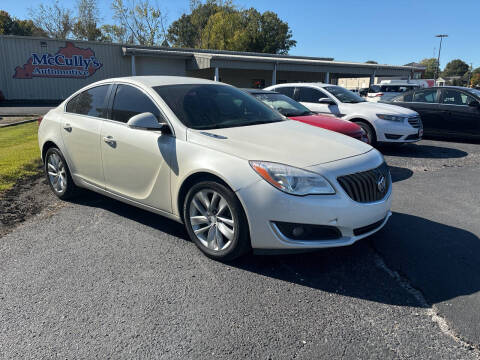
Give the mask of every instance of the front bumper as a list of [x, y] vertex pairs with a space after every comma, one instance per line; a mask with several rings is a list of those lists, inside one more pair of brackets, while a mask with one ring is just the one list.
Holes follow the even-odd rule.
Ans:
[[422, 139], [423, 135], [423, 127], [417, 128], [412, 126], [407, 122], [396, 122], [377, 119], [375, 122], [375, 128], [377, 136], [377, 141], [380, 142], [403, 143], [416, 142]]
[[[245, 188], [238, 190], [237, 194], [245, 209], [249, 225], [252, 248], [257, 249], [293, 250], [298, 249], [312, 249], [345, 246], [349, 245], [376, 232], [384, 226], [390, 216], [392, 186], [381, 201], [369, 203], [362, 203], [356, 202], [349, 197], [340, 185], [332, 176], [327, 176], [337, 193], [333, 195], [320, 195], [294, 196], [281, 192], [262, 179], [257, 182]], [[280, 231], [275, 222], [331, 226], [336, 227], [341, 235], [335, 239], [320, 239], [298, 240], [287, 237]], [[374, 227], [368, 228], [372, 223]]]

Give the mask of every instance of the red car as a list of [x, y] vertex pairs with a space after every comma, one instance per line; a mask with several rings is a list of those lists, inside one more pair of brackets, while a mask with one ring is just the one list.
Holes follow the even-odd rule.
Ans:
[[249, 89], [245, 90], [266, 104], [274, 108], [282, 114], [290, 119], [303, 122], [308, 124], [344, 134], [345, 135], [350, 136], [359, 140], [368, 143], [368, 138], [364, 130], [358, 125], [349, 121], [344, 120], [329, 115], [317, 114], [311, 111], [303, 105], [295, 101], [289, 97], [282, 94], [267, 90]]

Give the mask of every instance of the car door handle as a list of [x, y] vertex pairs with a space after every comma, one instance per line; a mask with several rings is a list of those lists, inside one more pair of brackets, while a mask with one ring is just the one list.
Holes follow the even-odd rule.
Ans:
[[63, 127], [64, 129], [65, 130], [69, 132], [73, 131], [72, 130], [72, 126], [68, 123], [65, 123]]
[[113, 147], [115, 147], [116, 143], [115, 139], [111, 136], [106, 136], [104, 137], [103, 138], [104, 142], [112, 146]]

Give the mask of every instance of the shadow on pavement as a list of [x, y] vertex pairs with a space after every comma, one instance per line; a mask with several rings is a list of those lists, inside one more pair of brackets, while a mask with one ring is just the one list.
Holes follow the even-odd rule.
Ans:
[[440, 159], [459, 158], [466, 157], [468, 153], [459, 149], [440, 146], [431, 145], [415, 144], [406, 144], [402, 146], [384, 146], [379, 149], [383, 155], [404, 157], [409, 158], [419, 158]]
[[[375, 254], [372, 250], [371, 245], [380, 253], [389, 267], [407, 277], [414, 287], [420, 289], [430, 304], [436, 303], [480, 291], [480, 239], [472, 233], [459, 228], [446, 225], [419, 217], [395, 212], [387, 225], [376, 234], [349, 247], [325, 249], [312, 252], [290, 255], [248, 255], [229, 264], [245, 271], [324, 291], [381, 303], [417, 307], [421, 306], [412, 296], [408, 294], [388, 275], [375, 265]], [[163, 217], [94, 193], [86, 192], [85, 196], [74, 202], [81, 205], [101, 208], [184, 240], [190, 241], [183, 225]], [[203, 256], [199, 251], [198, 256]]]
[[409, 178], [413, 175], [413, 171], [407, 168], [395, 166], [391, 166], [389, 165], [390, 170], [393, 183], [405, 180]]
[[419, 217], [401, 213], [394, 213], [387, 227], [371, 237], [372, 243], [391, 268], [395, 269], [408, 278], [414, 287], [420, 289], [428, 302], [433, 304], [452, 299], [459, 296], [472, 294], [480, 291], [480, 240], [474, 233], [455, 227], [446, 225]]

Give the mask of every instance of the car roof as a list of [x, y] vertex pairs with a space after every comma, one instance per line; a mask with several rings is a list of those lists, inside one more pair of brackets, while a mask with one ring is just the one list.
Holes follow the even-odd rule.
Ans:
[[278, 94], [278, 92], [267, 90], [252, 88], [243, 88], [241, 89], [251, 94]]
[[125, 82], [152, 87], [166, 85], [172, 85], [195, 84], [213, 84], [230, 85], [210, 80], [191, 77], [175, 76], [130, 76], [126, 77], [121, 77], [106, 79], [98, 82], [99, 84], [103, 82]]
[[276, 87], [284, 87], [299, 86], [297, 87], [305, 86], [322, 87], [333, 86], [337, 86], [339, 85], [335, 85], [318, 82], [299, 82], [295, 83], [286, 83], [274, 85]]

